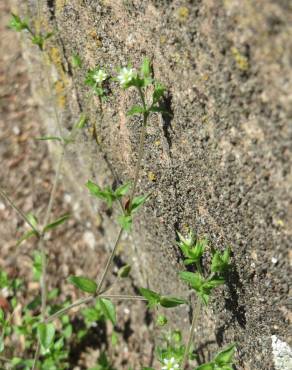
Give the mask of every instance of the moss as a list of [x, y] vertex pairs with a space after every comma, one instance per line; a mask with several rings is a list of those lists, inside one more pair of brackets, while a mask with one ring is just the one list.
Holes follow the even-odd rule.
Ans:
[[238, 49], [236, 47], [232, 47], [231, 50], [233, 57], [236, 63], [237, 68], [242, 71], [247, 71], [249, 68], [249, 63], [247, 57], [240, 53]]

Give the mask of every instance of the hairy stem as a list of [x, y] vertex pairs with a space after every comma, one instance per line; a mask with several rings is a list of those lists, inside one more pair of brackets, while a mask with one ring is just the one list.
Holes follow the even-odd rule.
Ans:
[[199, 298], [197, 298], [197, 300], [195, 308], [193, 315], [191, 327], [190, 332], [187, 343], [183, 358], [182, 362], [181, 369], [184, 370], [187, 363], [188, 358], [190, 350], [190, 349], [193, 339], [195, 329], [197, 326], [198, 319], [200, 315], [201, 304], [199, 300]]
[[147, 300], [143, 297], [142, 296], [122, 295], [108, 294], [110, 295], [99, 294], [101, 295], [92, 295], [88, 297], [80, 299], [68, 306], [58, 311], [46, 319], [45, 322], [48, 323], [52, 321], [66, 313], [72, 309], [84, 304], [90, 303], [98, 297], [101, 298], [109, 299], [128, 300], [132, 300], [145, 301]]
[[1, 187], [0, 188], [0, 194], [11, 206], [21, 217], [30, 227], [37, 235], [39, 237], [41, 237], [41, 232], [33, 225], [32, 224], [28, 218], [15, 204]]
[[97, 290], [96, 291], [96, 295], [99, 295], [100, 292], [103, 284], [106, 278], [108, 272], [110, 268], [116, 252], [118, 246], [124, 231], [122, 227], [119, 232], [118, 236], [113, 249], [108, 259], [105, 269], [103, 273], [100, 281], [98, 284]]

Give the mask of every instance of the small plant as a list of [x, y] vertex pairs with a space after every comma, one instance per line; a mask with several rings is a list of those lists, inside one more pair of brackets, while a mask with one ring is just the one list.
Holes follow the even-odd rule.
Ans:
[[[133, 88], [139, 95], [139, 104], [133, 105], [127, 112], [128, 116], [138, 115], [141, 124], [139, 145], [137, 149], [137, 159], [133, 179], [126, 181], [114, 189], [110, 186], [102, 187], [89, 179], [85, 185], [92, 196], [100, 201], [105, 202], [109, 209], [118, 205], [121, 211], [117, 219], [119, 227], [116, 240], [102, 273], [98, 271], [96, 279], [85, 276], [70, 276], [67, 281], [80, 291], [83, 297], [73, 302], [67, 300], [61, 304], [55, 302], [59, 295], [58, 289], [47, 290], [47, 264], [48, 252], [45, 247], [45, 234], [67, 222], [69, 214], [62, 215], [51, 222], [51, 212], [64, 154], [68, 145], [76, 140], [77, 134], [89, 121], [87, 113], [83, 111], [78, 120], [72, 125], [72, 129], [66, 137], [61, 134], [60, 124], [61, 120], [56, 109], [56, 124], [59, 128], [59, 135], [36, 138], [41, 141], [55, 141], [61, 146], [61, 153], [57, 167], [56, 174], [45, 216], [42, 224], [32, 213], [25, 215], [1, 188], [0, 194], [14, 209], [30, 228], [18, 241], [19, 245], [33, 236], [37, 239], [38, 250], [34, 252], [32, 265], [33, 279], [40, 281], [41, 294], [22, 309], [22, 321], [20, 325], [11, 325], [11, 319], [4, 310], [0, 309], [1, 334], [0, 339], [0, 352], [5, 352], [5, 339], [13, 333], [25, 337], [25, 352], [21, 358], [15, 357], [8, 361], [16, 368], [23, 369], [57, 370], [69, 369], [68, 358], [70, 341], [74, 328], [68, 315], [69, 310], [88, 304], [79, 311], [85, 325], [76, 334], [77, 340], [82, 340], [90, 327], [102, 322], [110, 322], [113, 327], [118, 321], [114, 300], [136, 300], [145, 301], [149, 308], [158, 312], [157, 325], [164, 329], [169, 319], [159, 309], [172, 309], [187, 303], [186, 299], [153, 291], [142, 286], [139, 290], [140, 295], [112, 294], [107, 293], [111, 286], [104, 289], [104, 283], [111, 269], [118, 246], [123, 234], [131, 231], [134, 223], [134, 216], [150, 197], [150, 195], [137, 195], [137, 185], [140, 177], [141, 165], [144, 156], [146, 131], [152, 114], [170, 115], [163, 106], [165, 87], [154, 79], [149, 58], [145, 58], [138, 70], [131, 66], [122, 66], [114, 76], [99, 66], [89, 70], [85, 77], [85, 84], [91, 89], [89, 97], [98, 96], [100, 119], [103, 120], [103, 110], [110, 90], [108, 85], [118, 83], [123, 91]], [[211, 249], [212, 258], [209, 268], [202, 264], [205, 254], [209, 252], [207, 239], [199, 239], [191, 232], [185, 237], [178, 232], [178, 245], [182, 252], [185, 265], [196, 270], [179, 272], [180, 279], [191, 287], [197, 296], [197, 300], [189, 336], [185, 345], [182, 335], [179, 331], [169, 332], [163, 335], [163, 343], [156, 348], [156, 356], [161, 365], [161, 370], [185, 370], [189, 360], [197, 359], [194, 353], [193, 338], [202, 305], [208, 306], [214, 289], [225, 283], [225, 277], [230, 266], [230, 247], [221, 252]], [[52, 34], [33, 31], [27, 19], [22, 19], [13, 13], [9, 26], [17, 32], [24, 31], [29, 33], [33, 43], [43, 52], [45, 42]], [[211, 362], [198, 366], [195, 370], [231, 370], [236, 346], [232, 345], [217, 354]], [[10, 282], [5, 272], [0, 272], [0, 288], [12, 289], [11, 307], [15, 308], [17, 304], [16, 292], [23, 285], [17, 280]], [[105, 353], [102, 353], [96, 366], [90, 370], [114, 370]], [[115, 284], [130, 275], [131, 265], [125, 265], [120, 269]], [[72, 54], [71, 66], [75, 69], [82, 67], [82, 60], [78, 54]], [[35, 346], [34, 358], [28, 357]], [[142, 370], [155, 370], [145, 366]], [[94, 124], [95, 133], [97, 138], [97, 128]], [[59, 326], [53, 322], [58, 319]]]

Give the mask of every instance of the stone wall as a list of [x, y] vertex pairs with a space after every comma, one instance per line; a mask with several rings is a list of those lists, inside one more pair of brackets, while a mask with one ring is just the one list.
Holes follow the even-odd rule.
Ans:
[[[289, 341], [288, 281], [287, 273], [291, 259], [288, 249], [292, 239], [291, 167], [292, 131], [292, 6], [289, 0], [252, 1], [248, 0], [141, 0], [102, 0], [43, 0], [42, 27], [55, 32], [55, 36], [47, 45], [47, 60], [41, 59], [36, 48], [29, 49], [25, 41], [25, 54], [31, 65], [35, 95], [43, 108], [44, 121], [48, 132], [55, 133], [52, 105], [43, 90], [43, 62], [47, 66], [62, 119], [63, 130], [70, 128], [83, 110], [90, 113], [90, 123], [67, 154], [65, 172], [69, 183], [82, 202], [88, 197], [83, 185], [89, 177], [103, 185], [132, 178], [136, 161], [138, 141], [141, 124], [139, 119], [126, 117], [125, 112], [138, 98], [130, 91], [124, 92], [112, 85], [108, 101], [104, 107], [104, 120], [100, 121], [97, 101], [88, 102], [84, 77], [88, 69], [98, 65], [112, 71], [118, 66], [132, 62], [137, 68], [145, 55], [152, 59], [155, 78], [167, 86], [166, 106], [173, 114], [172, 119], [153, 115], [147, 132], [146, 149], [139, 189], [140, 193], [152, 192], [151, 199], [137, 217], [133, 232], [122, 244], [122, 256], [133, 262], [135, 282], [159, 291], [187, 296], [187, 288], [178, 281], [177, 272], [183, 268], [181, 254], [176, 245], [176, 230], [184, 231], [191, 227], [199, 236], [208, 236], [211, 245], [221, 250], [228, 245], [232, 247], [234, 267], [226, 287], [219, 290], [197, 332], [197, 337], [201, 350], [207, 354], [232, 341], [238, 344], [238, 369], [274, 369], [273, 358], [277, 369], [288, 369], [288, 365], [279, 365], [279, 352], [272, 342]], [[117, 226], [104, 216], [101, 223], [110, 244], [115, 238]], [[187, 332], [189, 321], [184, 307], [173, 314], [177, 325]], [[73, 69], [71, 55], [78, 52], [83, 61], [82, 69]], [[36, 17], [36, 0], [30, 0], [26, 9], [32, 18]], [[102, 146], [97, 146], [91, 131], [93, 121], [97, 126], [97, 134]], [[96, 204], [87, 200], [88, 213], [96, 218]]]

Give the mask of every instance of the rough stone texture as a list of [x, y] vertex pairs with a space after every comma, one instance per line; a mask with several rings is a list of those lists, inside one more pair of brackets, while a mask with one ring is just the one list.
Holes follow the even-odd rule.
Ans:
[[[187, 296], [187, 289], [178, 281], [177, 272], [182, 268], [181, 255], [175, 244], [175, 230], [185, 231], [189, 226], [200, 236], [207, 236], [214, 247], [221, 249], [228, 245], [232, 246], [234, 267], [226, 288], [219, 290], [199, 328], [197, 338], [201, 353], [206, 358], [220, 346], [235, 340], [238, 345], [238, 369], [274, 369], [271, 342], [272, 334], [289, 343], [288, 326], [290, 316], [288, 306], [289, 281], [287, 277], [291, 256], [288, 252], [292, 234], [291, 172], [292, 122], [291, 66], [292, 62], [292, 6], [289, 0], [273, 0], [259, 1], [241, 0], [145, 1], [49, 0], [43, 2], [42, 27], [55, 30], [55, 38], [46, 46], [50, 62], [47, 68], [53, 81], [64, 128], [70, 128], [82, 110], [90, 113], [90, 124], [67, 155], [66, 172], [83, 202], [87, 196], [83, 184], [89, 178], [96, 179], [102, 186], [113, 180], [104, 158], [110, 163], [119, 182], [133, 178], [140, 127], [139, 119], [126, 119], [125, 112], [137, 98], [131, 91], [124, 92], [111, 83], [110, 97], [104, 108], [105, 116], [101, 123], [97, 101], [87, 102], [88, 90], [83, 83], [86, 70], [97, 64], [111, 70], [130, 61], [137, 67], [145, 55], [153, 59], [154, 77], [167, 85], [168, 93], [165, 104], [173, 113], [172, 119], [153, 116], [147, 132], [146, 152], [139, 189], [141, 193], [153, 192], [153, 196], [137, 218], [132, 235], [122, 243], [123, 255], [134, 261], [134, 274], [137, 285], [143, 284], [162, 292]], [[40, 88], [40, 58], [36, 49], [29, 50], [26, 55], [33, 55], [32, 69], [35, 80], [35, 94], [47, 108], [46, 123], [49, 132], [55, 131], [50, 104]], [[110, 243], [115, 237], [117, 228], [104, 215], [98, 227], [103, 227]], [[186, 331], [188, 322], [185, 308], [174, 312], [175, 324]], [[73, 70], [69, 57], [76, 52], [80, 54], [84, 62], [80, 70]], [[89, 127], [95, 122], [102, 149], [96, 145]], [[32, 17], [36, 16], [36, 2], [31, 0], [28, 9]], [[88, 200], [88, 210], [95, 216], [96, 204]]]

